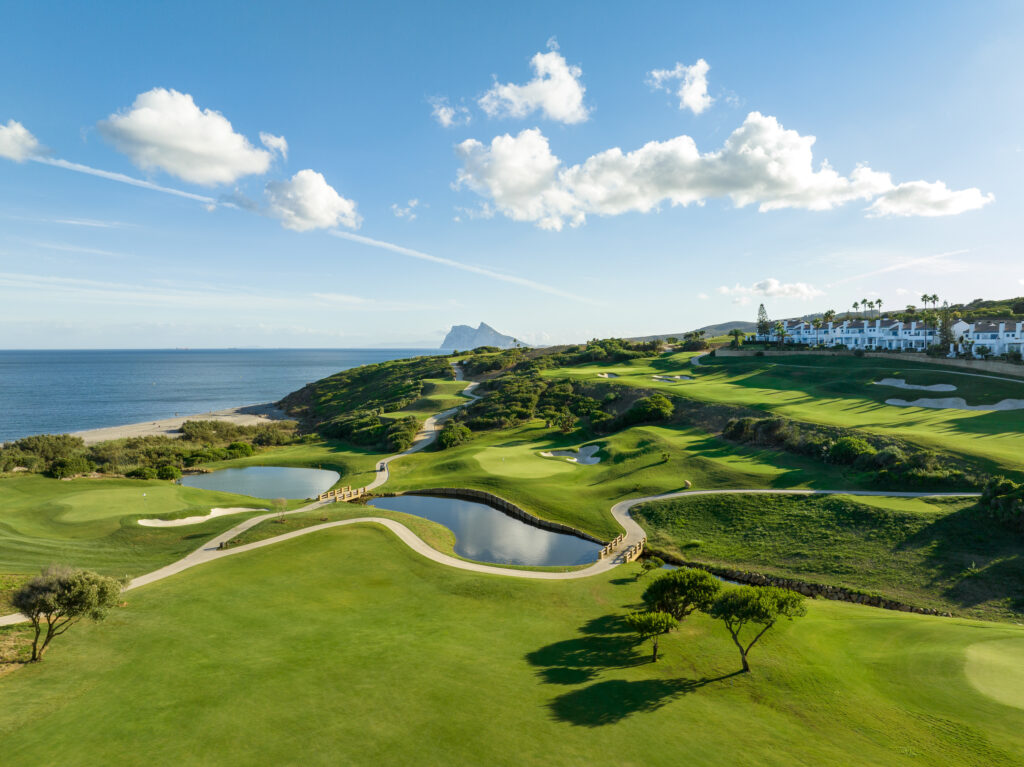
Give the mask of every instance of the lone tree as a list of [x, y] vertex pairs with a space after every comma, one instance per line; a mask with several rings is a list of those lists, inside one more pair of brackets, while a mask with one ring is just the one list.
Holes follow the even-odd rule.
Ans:
[[633, 612], [626, 617], [626, 622], [630, 629], [639, 635], [641, 642], [651, 638], [653, 647], [652, 662], [656, 662], [658, 658], [658, 649], [660, 635], [667, 633], [677, 626], [677, 619], [665, 612]]
[[54, 637], [63, 634], [83, 617], [88, 617], [95, 621], [103, 620], [110, 608], [116, 605], [123, 585], [116, 579], [103, 576], [93, 572], [60, 567], [50, 567], [17, 590], [11, 600], [14, 607], [31, 621], [34, 629], [31, 662], [40, 661]]
[[[723, 621], [740, 653], [743, 672], [749, 672], [748, 654], [755, 643], [781, 618], [793, 619], [805, 615], [804, 597], [797, 593], [776, 587], [742, 586], [724, 591], [714, 602], [709, 611], [709, 616]], [[749, 624], [753, 630], [762, 627], [745, 646], [740, 636]]]
[[771, 322], [767, 314], [764, 304], [763, 303], [759, 306], [757, 318], [757, 334], [763, 337], [767, 337], [771, 330]]
[[657, 577], [647, 588], [641, 597], [649, 611], [669, 613], [676, 621], [681, 621], [696, 610], [708, 611], [713, 603], [721, 588], [721, 583], [708, 572], [694, 568], [682, 567]]

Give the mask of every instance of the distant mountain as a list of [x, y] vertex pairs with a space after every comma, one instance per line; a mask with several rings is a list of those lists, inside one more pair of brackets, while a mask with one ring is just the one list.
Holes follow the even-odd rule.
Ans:
[[467, 325], [457, 325], [452, 327], [446, 336], [440, 348], [450, 350], [468, 350], [482, 346], [493, 346], [501, 348], [511, 348], [516, 345], [513, 337], [500, 333], [482, 321], [477, 329]]
[[[705, 326], [695, 330], [698, 332], [703, 330], [708, 338], [724, 335], [730, 330], [737, 328], [745, 332], [752, 332], [756, 330], [756, 323], [749, 321], [734, 321]], [[627, 339], [633, 341], [649, 341], [663, 339], [670, 337], [683, 338], [687, 330], [674, 333], [668, 333]]]

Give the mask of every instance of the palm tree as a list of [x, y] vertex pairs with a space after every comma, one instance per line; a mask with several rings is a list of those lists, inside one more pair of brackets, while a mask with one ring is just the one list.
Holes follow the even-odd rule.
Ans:
[[861, 305], [862, 311], [866, 311], [867, 308], [869, 304], [868, 299], [864, 298], [861, 301]]
[[815, 346], [820, 345], [819, 334], [820, 330], [824, 323], [823, 319], [821, 317], [817, 317], [813, 319], [812, 324], [815, 329], [816, 335], [816, 342]]
[[856, 301], [852, 304], [853, 312], [856, 313], [859, 311], [860, 303]]
[[830, 323], [834, 321], [836, 317], [836, 311], [830, 309], [823, 314], [823, 318], [826, 323]]
[[777, 337], [777, 339], [780, 349], [783, 341], [783, 338], [786, 334], [785, 326], [782, 321], [776, 321], [773, 326], [773, 330]]
[[745, 338], [745, 332], [739, 328], [735, 328], [729, 331], [728, 335], [733, 338], [732, 345], [735, 348], [739, 348], [741, 344], [741, 339]]
[[926, 310], [931, 300], [932, 296], [926, 293], [927, 294], [922, 294], [921, 299], [920, 299]]
[[881, 316], [881, 311], [883, 304], [883, 300], [880, 298], [876, 300], [876, 306], [878, 310], [878, 315], [880, 319]]

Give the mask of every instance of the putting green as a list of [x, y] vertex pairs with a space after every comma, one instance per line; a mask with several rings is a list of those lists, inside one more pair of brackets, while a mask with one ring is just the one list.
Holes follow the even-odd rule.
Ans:
[[544, 478], [575, 471], [578, 467], [570, 462], [543, 460], [537, 455], [538, 445], [522, 445], [505, 447], [497, 446], [485, 448], [474, 456], [482, 469], [494, 475], [523, 478]]
[[1024, 710], [1024, 638], [1011, 638], [976, 643], [966, 647], [966, 657], [965, 674], [973, 687], [984, 695], [1005, 705]]

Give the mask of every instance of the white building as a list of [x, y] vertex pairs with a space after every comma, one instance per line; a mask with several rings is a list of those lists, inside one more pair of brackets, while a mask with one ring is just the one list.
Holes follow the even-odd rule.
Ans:
[[971, 348], [975, 356], [979, 356], [978, 349], [985, 346], [990, 354], [999, 356], [1014, 352], [1019, 353], [1024, 352], [1024, 322], [997, 319], [978, 321], [971, 323], [962, 323], [965, 327], [960, 333], [954, 325], [954, 337], [956, 341], [956, 350], [961, 352]]

